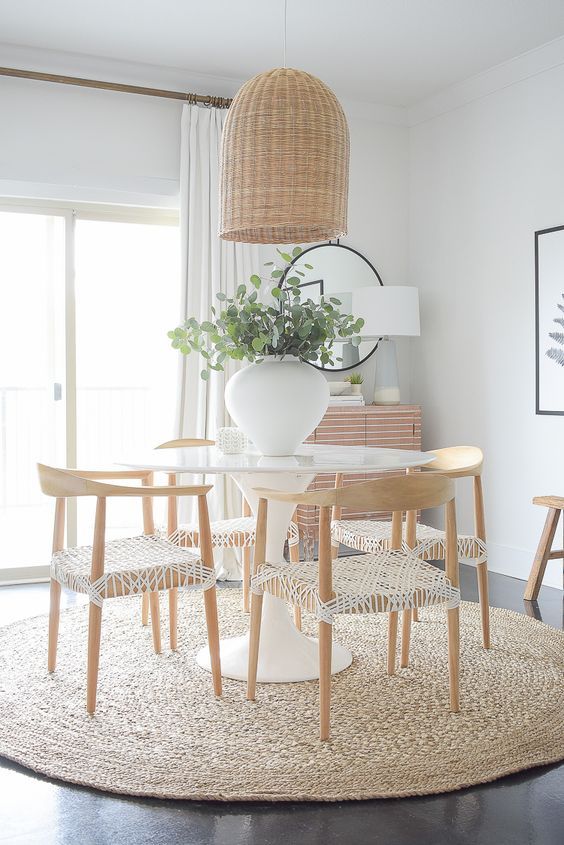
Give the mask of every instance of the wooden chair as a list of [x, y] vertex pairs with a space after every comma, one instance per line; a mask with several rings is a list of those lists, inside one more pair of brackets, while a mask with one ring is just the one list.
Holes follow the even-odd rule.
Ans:
[[[458, 560], [476, 560], [479, 598], [481, 614], [483, 648], [490, 649], [490, 639], [487, 555], [484, 508], [481, 474], [483, 466], [483, 453], [479, 448], [462, 446], [433, 450], [436, 457], [433, 462], [420, 468], [424, 474], [440, 474], [453, 478], [472, 477], [474, 498], [474, 535], [458, 535]], [[361, 551], [374, 552], [388, 548], [391, 541], [391, 523], [384, 521], [341, 520], [341, 509], [336, 507], [333, 515], [332, 532], [334, 555], [338, 552], [339, 543]], [[444, 560], [446, 555], [446, 532], [417, 522], [417, 512], [407, 512], [405, 523], [405, 543], [419, 557], [425, 560]], [[342, 485], [342, 475], [336, 478], [336, 486]], [[417, 619], [417, 609], [413, 617]]]
[[543, 496], [533, 498], [533, 504], [548, 508], [545, 524], [539, 543], [524, 595], [525, 600], [532, 601], [537, 600], [548, 560], [553, 559], [564, 559], [564, 549], [551, 550], [561, 513], [564, 511], [564, 497], [552, 496]]
[[[296, 494], [259, 489], [259, 505], [252, 594], [247, 699], [255, 699], [263, 595], [264, 591], [307, 609], [317, 617], [319, 634], [320, 694], [320, 738], [327, 741], [330, 731], [330, 690], [333, 616], [340, 613], [370, 613], [387, 612], [389, 616], [387, 667], [389, 675], [395, 672], [398, 613], [403, 610], [404, 630], [409, 630], [413, 608], [441, 603], [448, 607], [448, 634], [450, 690], [450, 707], [453, 712], [459, 711], [459, 602], [456, 523], [453, 480], [442, 476], [417, 474], [371, 481], [325, 491]], [[265, 561], [268, 499], [279, 501], [319, 506], [319, 562], [284, 565]], [[374, 553], [333, 559], [331, 544], [331, 510], [333, 506], [393, 511], [393, 531], [392, 548]], [[446, 505], [446, 574], [420, 559], [401, 545], [402, 511], [433, 507]]]
[[[221, 678], [214, 563], [207, 503], [207, 494], [212, 486], [152, 487], [152, 472], [135, 470], [107, 472], [60, 469], [38, 464], [40, 483], [43, 493], [56, 498], [53, 551], [51, 566], [48, 659], [48, 672], [54, 672], [56, 665], [61, 586], [89, 596], [89, 622], [87, 676], [87, 712], [95, 713], [103, 601], [107, 599], [142, 593], [147, 596], [153, 621], [153, 642], [156, 653], [160, 652], [159, 590], [175, 590], [179, 587], [196, 587], [203, 590], [214, 693], [221, 696]], [[152, 498], [179, 495], [198, 496], [198, 502], [201, 557], [180, 548], [154, 533]], [[140, 536], [106, 542], [105, 535], [107, 497], [142, 497], [144, 534]], [[93, 545], [75, 548], [65, 548], [64, 538], [66, 499], [78, 496], [96, 496], [96, 510]], [[140, 479], [143, 486], [128, 486], [104, 483], [108, 479]]]
[[[250, 585], [251, 551], [255, 544], [255, 536], [256, 522], [247, 501], [243, 499], [243, 513], [241, 517], [211, 522], [212, 547], [217, 548], [238, 548], [242, 550], [243, 575], [243, 606], [246, 613], [250, 611]], [[178, 527], [177, 496], [168, 499], [167, 532], [170, 541], [187, 548], [199, 548], [198, 524], [183, 524]], [[215, 441], [197, 438], [183, 438], [164, 442], [156, 448], [160, 449], [211, 446], [215, 445]], [[291, 562], [299, 562], [299, 530], [296, 523], [292, 521], [288, 534], [288, 543]], [[177, 591], [172, 589], [169, 593], [169, 611], [171, 622], [171, 650], [176, 648], [176, 642], [172, 634], [176, 627], [174, 623], [177, 613]], [[144, 625], [148, 624], [149, 613], [147, 597], [143, 596], [142, 621]], [[169, 486], [177, 485], [177, 473], [168, 473]], [[294, 618], [297, 626], [301, 628], [301, 617], [299, 609], [294, 609]]]

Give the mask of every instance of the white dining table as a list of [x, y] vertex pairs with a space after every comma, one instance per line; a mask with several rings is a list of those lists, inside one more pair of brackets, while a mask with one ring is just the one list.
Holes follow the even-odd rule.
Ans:
[[[408, 450], [371, 447], [303, 444], [292, 457], [267, 457], [251, 448], [239, 454], [224, 454], [216, 447], [186, 447], [162, 450], [153, 450], [124, 459], [120, 464], [132, 468], [144, 468], [156, 471], [203, 475], [228, 474], [234, 479], [256, 516], [258, 505], [257, 487], [289, 492], [304, 492], [317, 474], [332, 473], [362, 474], [397, 470], [424, 465], [434, 459], [434, 454]], [[267, 594], [264, 598], [257, 680], [261, 682], [296, 682], [319, 678], [318, 641], [302, 633], [295, 626], [284, 601]], [[284, 547], [295, 505], [270, 501], [268, 513], [266, 551], [267, 561], [284, 564]], [[221, 639], [221, 670], [224, 677], [240, 680], [247, 679], [248, 635]], [[332, 674], [346, 669], [352, 662], [352, 653], [339, 643], [333, 642]], [[204, 647], [198, 652], [197, 661], [204, 669], [211, 670], [208, 648]]]

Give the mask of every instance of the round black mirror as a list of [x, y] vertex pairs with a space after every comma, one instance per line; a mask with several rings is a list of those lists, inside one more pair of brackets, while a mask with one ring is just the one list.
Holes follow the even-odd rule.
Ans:
[[[369, 260], [358, 251], [337, 241], [320, 244], [307, 248], [293, 260], [286, 273], [290, 273], [294, 264], [300, 264], [300, 271], [304, 274], [300, 286], [305, 296], [317, 301], [321, 296], [338, 298], [341, 302], [341, 306], [335, 306], [344, 313], [353, 314], [352, 305], [353, 290], [363, 287], [374, 286], [383, 282], [378, 272]], [[373, 340], [362, 341], [357, 348], [349, 341], [334, 342], [335, 358], [335, 364], [326, 366], [312, 365], [319, 369], [336, 372], [354, 369], [368, 359], [376, 350], [378, 343]], [[311, 264], [313, 269], [309, 270], [303, 264]], [[363, 314], [354, 314], [355, 317], [363, 317]]]

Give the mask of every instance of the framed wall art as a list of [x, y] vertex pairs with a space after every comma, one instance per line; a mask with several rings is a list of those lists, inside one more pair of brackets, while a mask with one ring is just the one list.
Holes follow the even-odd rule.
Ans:
[[536, 321], [536, 414], [564, 415], [564, 226], [535, 231], [535, 299]]

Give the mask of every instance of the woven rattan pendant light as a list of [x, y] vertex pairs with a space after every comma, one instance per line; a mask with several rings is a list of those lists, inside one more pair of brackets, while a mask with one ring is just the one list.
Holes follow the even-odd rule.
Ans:
[[349, 136], [345, 115], [334, 93], [319, 79], [303, 71], [286, 67], [287, 0], [284, 0], [284, 66], [257, 75], [242, 86], [230, 106], [222, 136], [220, 190], [220, 237], [226, 240], [249, 243], [286, 244], [314, 242], [342, 237], [347, 231]]
[[347, 231], [349, 136], [345, 115], [334, 93], [320, 80], [306, 72], [289, 68], [278, 68], [257, 75], [242, 86], [230, 106], [222, 136], [220, 191], [220, 237], [226, 240], [250, 243], [285, 244], [313, 242], [342, 237]]

